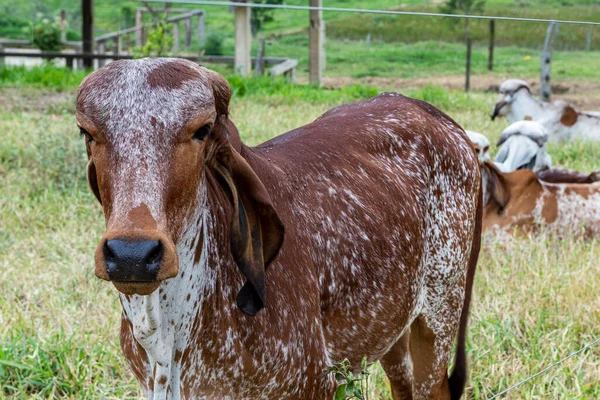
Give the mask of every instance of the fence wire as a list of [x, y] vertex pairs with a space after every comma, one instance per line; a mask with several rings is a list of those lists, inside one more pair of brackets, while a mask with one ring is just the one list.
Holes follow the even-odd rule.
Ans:
[[492, 400], [507, 393], [544, 373], [557, 366], [561, 364], [567, 360], [579, 354], [589, 348], [595, 344], [600, 341], [600, 338], [598, 338], [587, 345], [576, 351], [572, 353], [560, 360], [550, 365], [542, 370], [520, 382], [508, 388], [503, 391], [496, 394], [487, 399]]
[[187, 4], [194, 5], [217, 6], [275, 9], [313, 11], [327, 11], [372, 14], [395, 15], [432, 17], [443, 17], [465, 19], [477, 19], [507, 21], [535, 22], [542, 23], [548, 23], [552, 22], [564, 24], [585, 25], [598, 26], [600, 22], [588, 21], [546, 19], [511, 17], [501, 16], [479, 15], [455, 14], [407, 11], [350, 8], [332, 7], [319, 7], [271, 4], [247, 3], [222, 1], [204, 0], [138, 0], [136, 1], [153, 3]]

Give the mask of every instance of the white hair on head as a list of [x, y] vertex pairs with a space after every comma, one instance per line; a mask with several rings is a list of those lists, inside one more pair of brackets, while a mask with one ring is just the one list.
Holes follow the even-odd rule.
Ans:
[[480, 133], [468, 130], [464, 130], [472, 143], [476, 145], [479, 150], [478, 157], [480, 162], [489, 161], [490, 159], [488, 152], [490, 145], [488, 138], [484, 135]]
[[531, 91], [530, 85], [525, 81], [520, 79], [509, 79], [504, 81], [503, 81], [501, 85], [499, 87], [499, 92], [502, 93], [507, 93], [516, 91], [517, 89], [525, 87], [527, 90]]
[[495, 163], [502, 172], [511, 172], [520, 169], [530, 169], [536, 172], [552, 167], [551, 157], [547, 154], [545, 146], [549, 136], [546, 128], [539, 123], [534, 121], [519, 121], [512, 124], [503, 131], [498, 143], [500, 147], [495, 159]]

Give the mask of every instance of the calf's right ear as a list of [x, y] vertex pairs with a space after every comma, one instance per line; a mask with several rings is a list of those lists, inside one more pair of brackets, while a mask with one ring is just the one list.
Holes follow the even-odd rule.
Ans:
[[89, 184], [90, 188], [101, 205], [102, 203], [99, 191], [95, 166], [92, 160], [90, 159], [87, 166], [86, 172], [88, 184]]

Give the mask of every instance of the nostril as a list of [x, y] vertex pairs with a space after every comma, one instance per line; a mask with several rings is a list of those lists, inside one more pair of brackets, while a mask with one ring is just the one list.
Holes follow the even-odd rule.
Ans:
[[110, 244], [108, 244], [112, 241], [106, 241], [104, 245], [103, 251], [105, 259], [108, 261], [110, 260], [113, 261], [116, 259], [116, 256], [114, 252], [111, 248]]
[[117, 256], [116, 256], [114, 251], [111, 247], [115, 246], [114, 245], [114, 241], [106, 241], [103, 247], [103, 254], [109, 273], [110, 273], [114, 272], [117, 268]]
[[148, 254], [145, 260], [147, 264], [154, 264], [160, 262], [163, 252], [162, 243], [161, 245], [160, 241], [156, 241], [154, 245], [149, 249]]

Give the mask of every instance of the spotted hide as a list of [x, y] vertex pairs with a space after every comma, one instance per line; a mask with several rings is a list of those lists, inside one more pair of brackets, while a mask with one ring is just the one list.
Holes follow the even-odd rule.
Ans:
[[[86, 140], [89, 159], [88, 176], [92, 189], [103, 206], [107, 229], [96, 252], [96, 276], [113, 282], [119, 291], [122, 305], [121, 347], [141, 387], [150, 399], [332, 399], [336, 384], [326, 367], [347, 357], [356, 366], [363, 356], [381, 361], [391, 381], [394, 398], [435, 399], [459, 398], [465, 381], [464, 339], [472, 281], [480, 242], [479, 210], [480, 174], [477, 158], [462, 128], [430, 105], [393, 93], [335, 108], [311, 123], [251, 149], [242, 144], [235, 126], [228, 117], [229, 85], [220, 75], [187, 61], [171, 59], [116, 61], [89, 75], [79, 87], [76, 119]], [[453, 339], [458, 335], [457, 365], [450, 380], [447, 371]]]
[[593, 183], [596, 178], [595, 173], [587, 175], [574, 171], [562, 169], [550, 169], [546, 177], [559, 183], [546, 182], [543, 176], [526, 169], [504, 174], [493, 163], [485, 162], [481, 165], [484, 185], [484, 210], [483, 228], [498, 233], [525, 235], [542, 231], [555, 233], [560, 237], [583, 237], [592, 238], [600, 236], [600, 185]]

